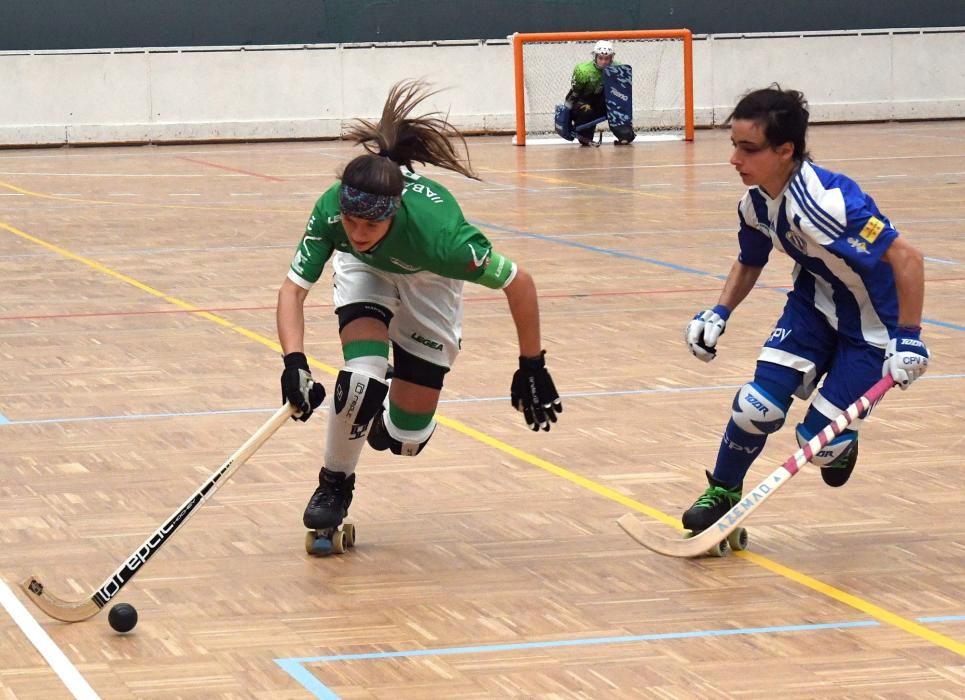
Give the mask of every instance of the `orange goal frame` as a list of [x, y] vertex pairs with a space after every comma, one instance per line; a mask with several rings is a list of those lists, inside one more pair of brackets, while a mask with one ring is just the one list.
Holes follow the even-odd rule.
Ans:
[[516, 145], [524, 146], [526, 141], [523, 63], [523, 44], [535, 42], [588, 41], [607, 39], [615, 40], [630, 39], [678, 39], [683, 41], [684, 124], [684, 136], [687, 141], [694, 141], [693, 67], [692, 34], [689, 29], [671, 29], [667, 30], [631, 30], [600, 32], [517, 33], [512, 35], [515, 79], [516, 131]]

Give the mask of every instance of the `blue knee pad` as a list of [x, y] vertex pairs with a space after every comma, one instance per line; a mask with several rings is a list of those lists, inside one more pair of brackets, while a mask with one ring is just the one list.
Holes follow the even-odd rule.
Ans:
[[783, 426], [786, 419], [786, 412], [790, 405], [789, 398], [783, 401], [773, 396], [757, 382], [752, 382], [742, 386], [735, 396], [732, 405], [732, 418], [737, 427], [750, 435], [766, 435], [776, 432]]
[[[856, 444], [859, 433], [850, 429], [846, 429], [812, 457], [811, 463], [823, 467], [845, 456]], [[796, 426], [796, 435], [799, 446], [802, 447], [830, 423], [830, 419], [811, 406], [808, 411], [803, 422]]]

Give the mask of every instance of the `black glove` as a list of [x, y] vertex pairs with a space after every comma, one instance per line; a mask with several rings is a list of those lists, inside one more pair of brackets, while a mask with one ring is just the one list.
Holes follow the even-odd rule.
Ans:
[[545, 367], [545, 350], [536, 357], [519, 357], [519, 368], [514, 374], [511, 387], [511, 400], [514, 408], [523, 413], [528, 426], [535, 432], [541, 428], [545, 431], [549, 431], [552, 423], [557, 421], [557, 414], [563, 411], [559, 395], [552, 379]]
[[325, 390], [321, 383], [315, 382], [312, 377], [306, 357], [302, 352], [293, 352], [284, 356], [285, 368], [281, 376], [282, 402], [289, 401], [298, 411], [292, 418], [301, 421], [307, 421], [314, 411], [323, 401], [325, 397]]

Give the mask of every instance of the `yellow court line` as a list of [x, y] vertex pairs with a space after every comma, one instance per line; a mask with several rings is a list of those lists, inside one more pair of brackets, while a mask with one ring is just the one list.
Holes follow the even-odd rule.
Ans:
[[[760, 555], [745, 550], [736, 554], [768, 570], [913, 635], [965, 657], [965, 644], [957, 641], [862, 599]], [[671, 516], [580, 475], [514, 447], [456, 420], [437, 415], [436, 419], [441, 424], [475, 440], [631, 509], [679, 529], [679, 521]], [[1, 221], [0, 228], [41, 247], [92, 268], [97, 271], [183, 309], [196, 312], [200, 316], [280, 353], [282, 349], [278, 343], [262, 335], [165, 293], [89, 258], [77, 254], [25, 232]], [[309, 356], [310, 363], [332, 376], [337, 376], [338, 369]]]

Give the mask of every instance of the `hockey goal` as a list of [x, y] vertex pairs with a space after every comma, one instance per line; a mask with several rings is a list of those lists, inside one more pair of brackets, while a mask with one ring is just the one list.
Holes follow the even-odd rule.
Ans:
[[572, 71], [576, 64], [591, 59], [591, 51], [596, 41], [603, 39], [615, 42], [615, 60], [633, 67], [633, 126], [638, 134], [676, 135], [687, 140], [694, 139], [692, 35], [689, 29], [555, 33], [519, 33], [512, 35], [515, 75], [516, 127], [515, 144], [525, 145], [528, 137], [553, 135], [555, 106], [562, 103], [569, 89]]

